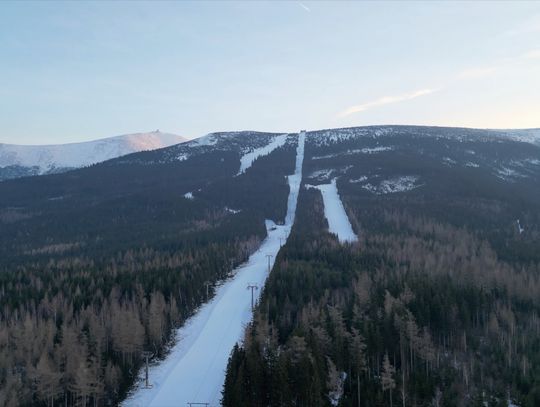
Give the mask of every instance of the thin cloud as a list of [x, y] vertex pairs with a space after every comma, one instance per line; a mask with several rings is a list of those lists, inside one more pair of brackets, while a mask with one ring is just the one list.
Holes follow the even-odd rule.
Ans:
[[[489, 66], [475, 67], [465, 70], [461, 72], [446, 84], [448, 86], [463, 81], [484, 78], [496, 74], [501, 71], [512, 68], [512, 66], [517, 65], [531, 59], [540, 59], [540, 49], [533, 49], [523, 54], [510, 57], [496, 62]], [[411, 93], [391, 96], [385, 96], [378, 99], [357, 105], [352, 106], [337, 114], [337, 118], [342, 118], [353, 114], [362, 112], [372, 108], [405, 101], [428, 95], [440, 90], [442, 88], [428, 88], [421, 89]]]
[[397, 95], [391, 96], [385, 96], [375, 100], [361, 104], [352, 106], [343, 111], [338, 114], [338, 117], [345, 117], [350, 115], [356, 113], [362, 112], [372, 108], [414, 99], [423, 96], [431, 94], [437, 91], [438, 89], [427, 88], [419, 90], [406, 94]]
[[467, 69], [457, 75], [457, 79], [461, 80], [472, 79], [477, 79], [489, 76], [504, 70], [523, 63], [531, 59], [540, 59], [540, 49], [533, 49], [523, 54], [510, 57], [494, 62], [491, 66], [475, 67]]
[[311, 9], [301, 2], [298, 2], [298, 3], [302, 8], [308, 12], [311, 12]]

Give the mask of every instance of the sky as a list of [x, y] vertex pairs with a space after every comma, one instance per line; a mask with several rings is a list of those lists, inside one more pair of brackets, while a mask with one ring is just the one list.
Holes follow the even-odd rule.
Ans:
[[407, 124], [499, 128], [540, 128], [540, 2], [426, 2], [324, 2], [320, 1], [230, 2], [99, 2], [1, 1], [0, 6], [0, 143], [41, 144], [74, 142], [157, 129], [193, 138], [215, 131], [250, 130], [285, 132], [378, 124]]

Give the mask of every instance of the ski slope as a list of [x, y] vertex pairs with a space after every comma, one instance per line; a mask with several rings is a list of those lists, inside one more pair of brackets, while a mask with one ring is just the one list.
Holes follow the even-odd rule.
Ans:
[[206, 304], [181, 328], [177, 332], [177, 342], [166, 360], [150, 369], [149, 376], [153, 387], [149, 389], [139, 387], [123, 402], [122, 406], [157, 406], [161, 407], [176, 406], [188, 406], [187, 402], [198, 403], [207, 403], [211, 406], [219, 406], [227, 362], [234, 344], [243, 339], [245, 325], [251, 320], [251, 291], [247, 289], [248, 284], [259, 286], [255, 298], [258, 299], [269, 272], [269, 263], [267, 255], [271, 255], [270, 268], [280, 248], [281, 240], [288, 237], [294, 222], [302, 175], [305, 135], [301, 132], [298, 139], [295, 173], [287, 178], [290, 188], [285, 225], [277, 225], [270, 221], [266, 221], [268, 235], [256, 252], [252, 254], [247, 262], [236, 269], [234, 276], [219, 287], [214, 298]]
[[262, 156], [266, 156], [276, 149], [284, 145], [287, 140], [288, 134], [284, 134], [279, 136], [274, 137], [272, 141], [267, 145], [256, 149], [249, 153], [243, 155], [240, 160], [241, 164], [238, 174], [239, 175], [243, 173], [252, 166], [253, 162], [258, 158]]
[[350, 242], [354, 242], [358, 240], [357, 236], [354, 232], [351, 225], [341, 200], [338, 193], [336, 182], [336, 178], [333, 178], [330, 184], [326, 184], [314, 186], [307, 186], [310, 188], [314, 188], [320, 190], [323, 198], [325, 216], [328, 222], [330, 232], [337, 235], [338, 238], [341, 243]]

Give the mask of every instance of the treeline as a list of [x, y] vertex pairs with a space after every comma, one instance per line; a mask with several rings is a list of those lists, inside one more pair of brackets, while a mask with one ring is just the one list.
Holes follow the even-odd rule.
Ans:
[[339, 245], [335, 237], [324, 232], [325, 225], [320, 194], [309, 189], [301, 194], [297, 221], [288, 243], [283, 249], [269, 278], [252, 324], [248, 327], [243, 344], [232, 351], [223, 392], [223, 406], [230, 406], [507, 406], [509, 398], [522, 407], [540, 405], [540, 375], [539, 264], [525, 258], [515, 264], [500, 260], [488, 242], [467, 230], [424, 216], [410, 214], [405, 207], [396, 205], [392, 211], [373, 208], [371, 216], [380, 211], [377, 227], [361, 229], [367, 211], [356, 206], [347, 208], [362, 237], [356, 245]]

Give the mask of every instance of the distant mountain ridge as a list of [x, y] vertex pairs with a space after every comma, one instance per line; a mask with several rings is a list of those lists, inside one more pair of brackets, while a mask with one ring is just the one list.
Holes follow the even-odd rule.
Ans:
[[0, 180], [33, 175], [40, 175], [50, 173], [62, 172], [70, 169], [83, 167], [136, 152], [153, 150], [188, 141], [185, 137], [158, 131], [153, 132], [128, 134], [85, 142], [53, 145], [17, 145], [0, 143]]

